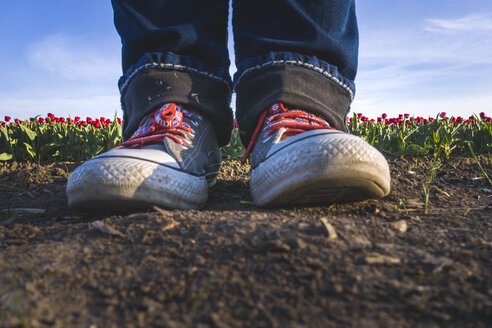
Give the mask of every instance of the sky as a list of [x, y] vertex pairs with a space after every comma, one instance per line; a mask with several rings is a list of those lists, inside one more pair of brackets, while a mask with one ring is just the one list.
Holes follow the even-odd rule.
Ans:
[[[482, 112], [492, 115], [492, 0], [361, 0], [356, 2], [360, 34], [359, 69], [356, 80], [357, 90], [351, 112], [360, 112], [372, 118], [384, 113], [391, 115], [406, 113], [417, 116], [435, 116], [441, 112], [464, 116]], [[0, 0], [0, 110], [0, 121], [6, 115], [23, 119], [49, 113], [64, 116], [122, 116], [117, 81], [121, 75], [120, 40], [113, 24], [113, 13], [109, 0], [68, 1], [64, 0]], [[230, 35], [229, 46], [232, 57], [232, 39]], [[231, 65], [230, 73], [234, 72], [235, 66]]]

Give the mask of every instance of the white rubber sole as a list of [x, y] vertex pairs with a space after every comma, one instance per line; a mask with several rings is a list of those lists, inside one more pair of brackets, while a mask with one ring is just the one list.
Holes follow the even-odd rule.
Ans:
[[321, 204], [337, 203], [384, 197], [390, 192], [390, 178], [389, 167], [386, 160], [382, 154], [363, 140], [352, 135], [341, 133], [333, 133], [328, 136], [324, 135], [314, 135], [296, 142], [276, 152], [251, 171], [250, 188], [254, 203], [258, 206]]
[[153, 205], [169, 208], [184, 209], [196, 209], [204, 206], [208, 198], [208, 185], [205, 177], [194, 176], [167, 166], [136, 158], [114, 157], [100, 157], [87, 161], [76, 169], [69, 177], [66, 190], [69, 207], [79, 209], [110, 208], [138, 208]]

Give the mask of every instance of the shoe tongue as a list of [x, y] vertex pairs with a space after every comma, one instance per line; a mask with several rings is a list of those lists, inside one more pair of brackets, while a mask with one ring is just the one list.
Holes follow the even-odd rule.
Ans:
[[[160, 108], [156, 110], [152, 116], [145, 118], [145, 120], [137, 129], [133, 134], [131, 138], [133, 138], [149, 132], [154, 131], [158, 126], [162, 127], [171, 128], [179, 126], [182, 122], [183, 118], [183, 112], [178, 110], [176, 104], [172, 103], [164, 105]], [[188, 126], [185, 122], [184, 125]]]
[[274, 114], [280, 113], [288, 111], [288, 109], [281, 103], [275, 103], [277, 104], [273, 104], [269, 109], [269, 114], [273, 115]]
[[166, 128], [173, 128], [177, 127], [182, 123], [183, 119], [183, 113], [176, 108], [176, 104], [172, 103], [164, 105], [159, 109], [155, 112], [154, 117], [156, 124]]
[[[194, 136], [194, 131], [190, 124], [197, 121], [200, 117], [199, 115], [187, 110], [176, 104], [167, 104], [156, 112], [154, 119], [158, 125], [169, 128], [174, 128], [181, 127], [181, 130], [190, 137]], [[189, 150], [170, 138], [164, 138], [163, 142], [161, 145], [169, 154], [173, 156], [180, 165], [183, 161], [182, 156], [182, 152], [187, 152]]]

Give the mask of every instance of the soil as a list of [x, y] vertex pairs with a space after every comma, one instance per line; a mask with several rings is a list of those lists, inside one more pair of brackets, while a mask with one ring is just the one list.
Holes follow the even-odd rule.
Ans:
[[[248, 187], [248, 167], [233, 161], [225, 162], [216, 187], [211, 188], [208, 206], [202, 210], [169, 210], [157, 208], [131, 212], [83, 213], [68, 209], [64, 192], [68, 175], [79, 163], [56, 163], [40, 165], [31, 163], [0, 163], [0, 242], [0, 327], [336, 327], [340, 326], [387, 327], [490, 327], [492, 317], [492, 187], [484, 177], [473, 158], [463, 157], [452, 158], [440, 166], [431, 185], [428, 210], [425, 214], [423, 185], [428, 185], [432, 158], [419, 158], [391, 158], [392, 193], [384, 199], [314, 207], [261, 209], [252, 205]], [[488, 174], [492, 176], [490, 160], [482, 155], [479, 159]], [[19, 208], [42, 209], [45, 213], [21, 214]], [[27, 190], [32, 196], [11, 187]]]

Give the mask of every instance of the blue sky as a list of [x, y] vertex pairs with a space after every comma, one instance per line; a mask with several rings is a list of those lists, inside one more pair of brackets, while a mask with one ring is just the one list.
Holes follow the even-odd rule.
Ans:
[[[359, 0], [357, 6], [361, 41], [356, 99], [352, 106], [352, 110], [374, 117], [384, 112], [390, 115], [407, 113], [424, 116], [434, 116], [443, 111], [456, 115], [468, 115], [481, 112], [492, 113], [492, 0], [397, 0]], [[109, 0], [68, 1], [64, 0], [0, 0], [2, 9], [0, 15], [0, 120], [5, 115], [26, 118], [51, 112], [57, 115], [102, 116], [112, 117], [116, 111], [121, 116], [117, 80], [121, 74], [120, 55], [120, 40], [113, 26], [112, 8]]]

